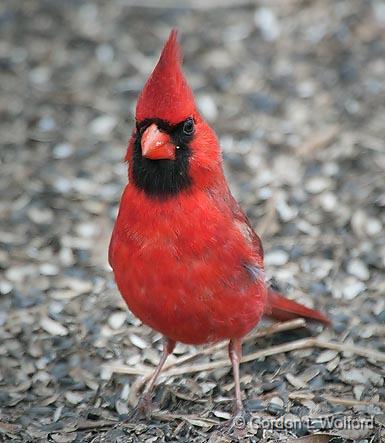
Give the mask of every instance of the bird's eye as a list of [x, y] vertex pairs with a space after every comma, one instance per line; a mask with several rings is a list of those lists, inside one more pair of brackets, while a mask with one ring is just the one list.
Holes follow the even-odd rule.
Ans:
[[194, 122], [192, 118], [190, 118], [186, 120], [183, 125], [183, 133], [188, 136], [191, 136], [194, 132]]

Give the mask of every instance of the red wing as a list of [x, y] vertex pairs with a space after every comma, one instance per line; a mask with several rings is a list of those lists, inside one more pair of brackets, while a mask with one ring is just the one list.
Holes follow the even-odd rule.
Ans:
[[[317, 321], [327, 325], [331, 324], [330, 320], [326, 315], [319, 311], [308, 308], [292, 300], [290, 300], [268, 287], [268, 295], [265, 310], [265, 315], [280, 321], [289, 320], [295, 318], [304, 318], [310, 320]], [[260, 239], [251, 226], [249, 220], [229, 191], [229, 202], [235, 221], [244, 235], [252, 244], [254, 248], [256, 256], [259, 260], [258, 267], [253, 264], [245, 266], [251, 276], [256, 279], [259, 277], [259, 273], [262, 268], [263, 271], [263, 247]]]
[[229, 204], [232, 211], [233, 215], [235, 221], [246, 238], [251, 242], [253, 246], [255, 251], [255, 255], [259, 258], [260, 264], [263, 264], [263, 257], [264, 255], [262, 243], [260, 239], [252, 227], [246, 215], [241, 208], [229, 191]]

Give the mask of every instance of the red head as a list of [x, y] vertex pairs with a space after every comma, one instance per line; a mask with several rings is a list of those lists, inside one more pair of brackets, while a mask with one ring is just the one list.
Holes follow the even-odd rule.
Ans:
[[182, 60], [180, 47], [177, 40], [177, 31], [173, 29], [163, 49], [159, 60], [155, 68], [146, 83], [139, 97], [136, 108], [136, 121], [152, 118], [157, 118], [175, 124], [184, 120], [195, 112], [195, 103], [192, 91], [185, 79], [181, 67]]
[[220, 181], [223, 176], [222, 172], [220, 151], [215, 134], [202, 118], [196, 108], [194, 97], [181, 69], [181, 51], [177, 39], [177, 30], [172, 30], [166, 43], [159, 60], [155, 68], [147, 81], [138, 99], [136, 110], [136, 127], [131, 138], [126, 159], [132, 164], [130, 168], [130, 181], [140, 189], [153, 196], [167, 197], [185, 190], [212, 186], [214, 181]]

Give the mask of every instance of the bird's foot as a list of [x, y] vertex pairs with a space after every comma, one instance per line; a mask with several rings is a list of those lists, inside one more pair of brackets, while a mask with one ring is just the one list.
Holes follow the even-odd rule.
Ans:
[[151, 396], [150, 394], [144, 393], [140, 398], [137, 405], [135, 407], [131, 413], [128, 418], [128, 421], [133, 422], [140, 421], [138, 420], [144, 419], [148, 419], [150, 418], [153, 407], [152, 403]]
[[249, 416], [244, 409], [242, 409], [235, 412], [233, 416], [228, 420], [219, 426], [217, 429], [220, 433], [228, 435], [237, 435], [239, 438], [246, 434], [247, 426], [247, 421]]
[[137, 404], [129, 414], [114, 427], [117, 428], [123, 428], [130, 427], [130, 425], [137, 423], [141, 420], [150, 418], [152, 410], [152, 402], [150, 394], [143, 394], [140, 398]]

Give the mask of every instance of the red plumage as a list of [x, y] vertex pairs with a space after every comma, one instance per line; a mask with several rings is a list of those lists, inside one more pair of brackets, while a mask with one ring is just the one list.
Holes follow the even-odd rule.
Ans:
[[[301, 316], [327, 323], [327, 318], [318, 312], [286, 299], [272, 291], [268, 291], [264, 277], [263, 250], [259, 239], [252, 229], [245, 215], [231, 195], [223, 174], [220, 148], [215, 134], [197, 111], [192, 93], [183, 75], [180, 65], [181, 58], [176, 31], [172, 31], [157, 65], [140, 94], [136, 110], [137, 125], [130, 140], [126, 158], [129, 163], [129, 180], [121, 199], [120, 208], [110, 244], [109, 257], [118, 287], [130, 310], [146, 324], [167, 337], [166, 357], [176, 341], [191, 344], [199, 344], [226, 339], [230, 340], [230, 355], [234, 365], [240, 357], [240, 339], [256, 325], [264, 313], [283, 319]], [[143, 144], [147, 143], [146, 152], [159, 131], [157, 150], [164, 143], [175, 143], [175, 156], [170, 159], [165, 152], [163, 161], [143, 157]], [[181, 123], [188, 121], [194, 123], [194, 135], [188, 138], [186, 156], [178, 163], [179, 147], [174, 135]], [[169, 170], [173, 175], [178, 164], [181, 168], [174, 178], [179, 183], [179, 175], [186, 173], [188, 177], [181, 188], [176, 187], [170, 195], [162, 194], [166, 187], [159, 177], [162, 170]], [[152, 121], [147, 137], [144, 143], [142, 123]], [[154, 183], [146, 175], [154, 170]], [[183, 161], [188, 162], [187, 173], [183, 168]], [[147, 179], [151, 181], [144, 187], [139, 186]], [[237, 409], [241, 408], [239, 394], [237, 398]]]
[[185, 79], [181, 69], [181, 62], [182, 60], [180, 47], [177, 41], [177, 31], [173, 30], [170, 34], [169, 38], [164, 47], [158, 63], [146, 83], [139, 97], [136, 108], [136, 119], [140, 121], [146, 119], [155, 117], [166, 120], [172, 123], [177, 123], [184, 120], [188, 116], [194, 113], [195, 109], [195, 103], [192, 91]]
[[268, 292], [267, 303], [265, 309], [265, 315], [280, 321], [286, 321], [301, 317], [304, 318], [322, 323], [329, 326], [331, 323], [328, 317], [319, 311], [306, 307], [292, 300], [287, 299], [277, 292], [269, 288]]
[[[244, 237], [241, 224], [234, 221], [234, 215], [226, 201], [226, 196], [204, 192], [194, 192], [157, 204], [145, 198], [129, 185], [123, 194], [120, 211], [111, 244], [110, 258], [118, 287], [132, 312], [146, 324], [173, 340], [191, 344], [199, 344], [243, 336], [255, 326], [264, 311], [266, 293], [261, 256], [256, 253], [251, 242]], [[254, 263], [262, 269], [260, 279], [254, 279], [244, 267], [244, 263]]]

